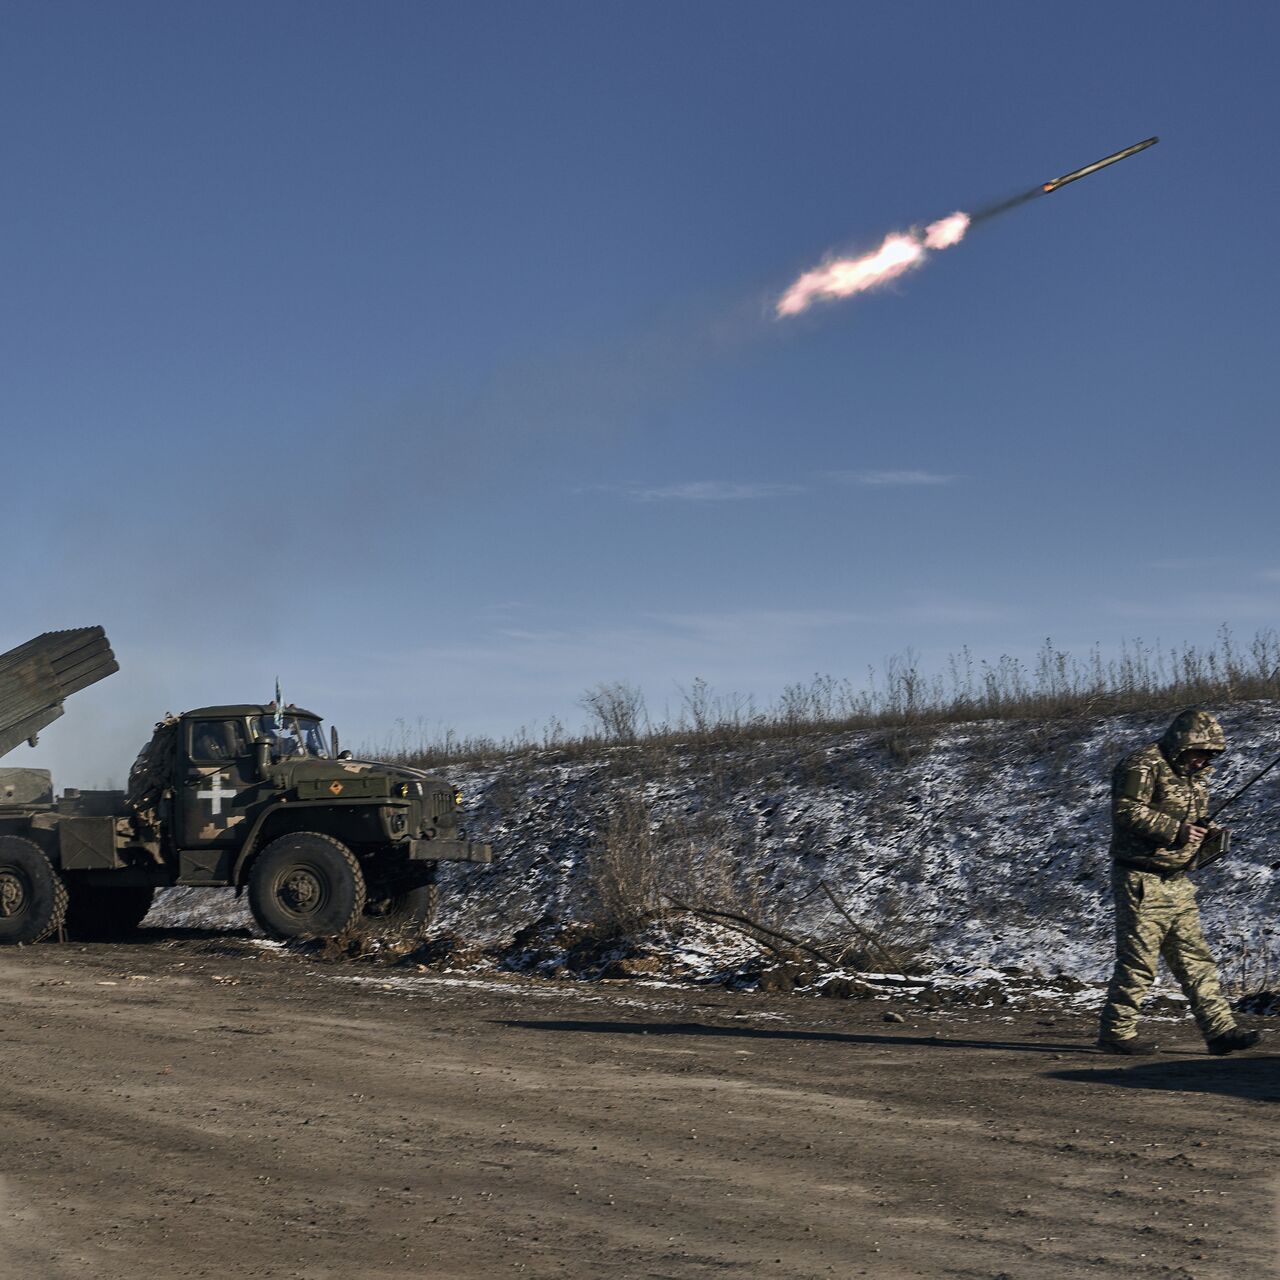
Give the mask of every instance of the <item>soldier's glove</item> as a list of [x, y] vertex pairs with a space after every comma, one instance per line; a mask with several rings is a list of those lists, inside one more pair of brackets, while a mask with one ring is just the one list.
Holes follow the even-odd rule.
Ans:
[[1218, 827], [1210, 827], [1189, 861], [1186, 870], [1190, 871], [1198, 869], [1217, 861], [1228, 853], [1230, 846], [1230, 829]]
[[1178, 831], [1176, 847], [1181, 848], [1189, 847], [1194, 848], [1198, 846], [1208, 833], [1210, 829], [1207, 823], [1186, 821], [1181, 824]]

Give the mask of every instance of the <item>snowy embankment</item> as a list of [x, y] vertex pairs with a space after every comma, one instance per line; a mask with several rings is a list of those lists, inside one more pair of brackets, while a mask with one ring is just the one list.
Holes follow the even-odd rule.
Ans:
[[[849, 927], [823, 889], [825, 883], [857, 923], [886, 941], [917, 950], [939, 966], [1012, 967], [1095, 980], [1107, 970], [1110, 946], [1108, 793], [1111, 768], [1119, 756], [1159, 736], [1171, 714], [1037, 722], [994, 722], [806, 736], [721, 746], [612, 748], [594, 758], [562, 759], [554, 750], [476, 769], [445, 770], [464, 791], [471, 837], [494, 843], [492, 866], [447, 865], [437, 930], [491, 948], [599, 915], [596, 889], [603, 869], [643, 894], [655, 885], [688, 901], [724, 906], [806, 939], [849, 937]], [[1243, 798], [1229, 816], [1236, 837], [1230, 858], [1198, 874], [1204, 923], [1230, 977], [1254, 986], [1264, 979], [1280, 888], [1271, 831], [1280, 813], [1279, 770]], [[1280, 703], [1241, 704], [1221, 714], [1231, 748], [1214, 781], [1215, 796], [1224, 797], [1280, 752]], [[172, 924], [246, 923], [247, 916], [228, 894], [175, 890], [159, 901], [150, 922]]]

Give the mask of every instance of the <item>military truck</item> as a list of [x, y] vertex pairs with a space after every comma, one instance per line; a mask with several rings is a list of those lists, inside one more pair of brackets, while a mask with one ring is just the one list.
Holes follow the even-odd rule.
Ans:
[[[490, 846], [468, 840], [461, 828], [460, 795], [449, 782], [417, 770], [353, 758], [310, 710], [274, 703], [206, 706], [161, 720], [131, 768], [126, 791], [65, 790], [56, 799], [49, 770], [0, 768], [0, 943], [27, 943], [63, 933], [84, 938], [116, 938], [137, 928], [161, 886], [225, 887], [247, 895], [252, 915], [265, 933], [277, 939], [331, 936], [361, 924], [380, 927], [429, 923], [437, 907], [436, 864], [448, 860], [490, 862]], [[118, 670], [104, 631], [99, 627], [45, 634], [0, 657], [0, 756], [60, 716], [65, 696]]]

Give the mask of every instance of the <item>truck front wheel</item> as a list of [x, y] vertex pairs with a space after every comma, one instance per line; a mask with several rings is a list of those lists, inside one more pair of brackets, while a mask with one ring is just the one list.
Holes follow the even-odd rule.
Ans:
[[285, 834], [266, 846], [254, 862], [249, 875], [248, 888], [250, 908], [257, 923], [268, 935], [280, 939], [336, 935], [353, 926], [360, 919], [365, 901], [365, 881], [358, 861], [344, 845], [330, 837], [313, 831]]
[[0, 836], [0, 944], [18, 944], [35, 942], [61, 930], [67, 909], [67, 891], [62, 879], [40, 847], [22, 836]]

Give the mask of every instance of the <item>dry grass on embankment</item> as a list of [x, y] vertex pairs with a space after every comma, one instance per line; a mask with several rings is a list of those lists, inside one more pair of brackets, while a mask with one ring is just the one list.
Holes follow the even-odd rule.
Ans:
[[641, 690], [623, 680], [595, 685], [579, 698], [588, 723], [575, 735], [553, 718], [539, 734], [522, 728], [507, 738], [462, 735], [452, 728], [433, 731], [421, 723], [415, 728], [402, 721], [387, 741], [362, 747], [362, 754], [419, 768], [484, 762], [552, 751], [566, 762], [593, 755], [609, 745], [640, 745], [658, 752], [677, 745], [683, 750], [700, 745], [716, 748], [752, 740], [793, 738], [813, 733], [884, 729], [886, 747], [908, 761], [933, 728], [983, 720], [1046, 721], [1173, 709], [1201, 703], [1222, 707], [1249, 700], [1280, 696], [1280, 633], [1264, 629], [1242, 648], [1224, 625], [1213, 646], [1164, 649], [1136, 640], [1123, 644], [1119, 657], [1106, 659], [1097, 646], [1083, 659], [1058, 649], [1047, 639], [1031, 666], [1006, 654], [993, 663], [978, 659], [966, 648], [948, 658], [945, 673], [927, 675], [912, 652], [889, 661], [882, 672], [869, 671], [865, 687], [824, 674], [788, 686], [776, 702], [759, 709], [750, 695], [717, 692], [701, 677], [678, 687], [680, 702], [675, 718], [653, 719]]

